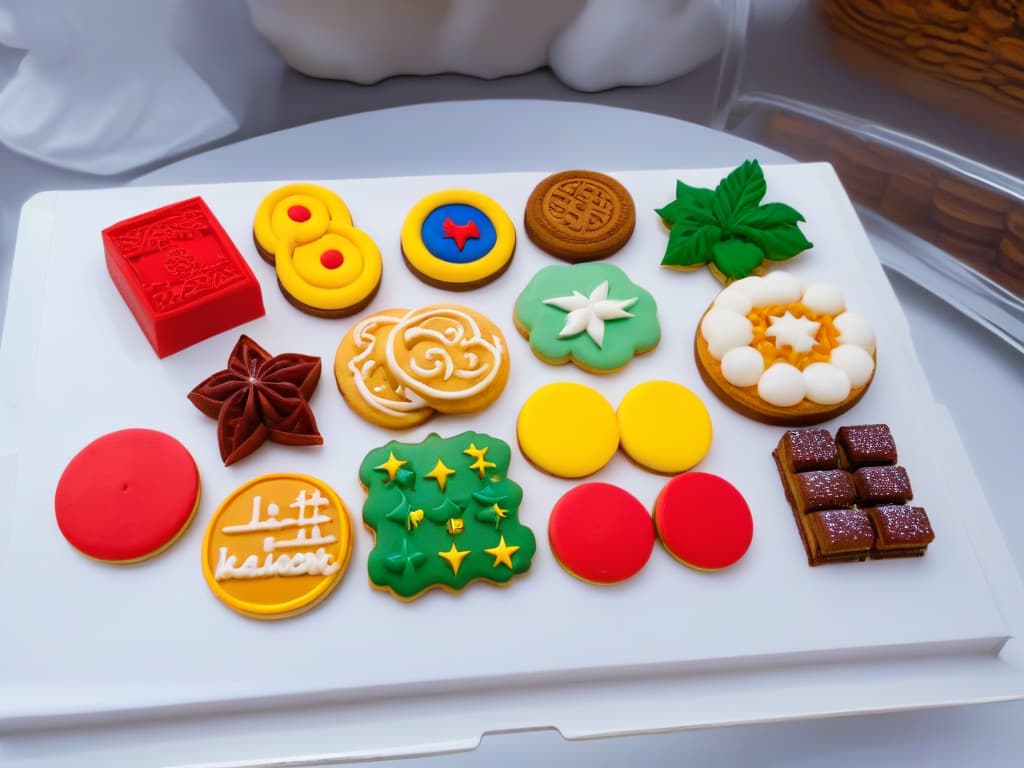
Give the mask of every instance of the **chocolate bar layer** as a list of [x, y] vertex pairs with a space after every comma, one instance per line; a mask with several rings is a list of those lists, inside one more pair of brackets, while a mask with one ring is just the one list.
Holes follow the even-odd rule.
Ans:
[[923, 508], [909, 505], [884, 505], [865, 509], [876, 531], [876, 540], [872, 558], [921, 556], [934, 539], [934, 534], [928, 516]]
[[799, 473], [793, 476], [793, 486], [796, 511], [803, 514], [816, 510], [841, 508], [853, 506], [855, 499], [855, 487], [850, 473], [837, 469]]
[[897, 460], [897, 451], [895, 443], [888, 426], [884, 424], [875, 424], [871, 425], [849, 426], [839, 428], [836, 439], [839, 457], [840, 467], [852, 471], [865, 466], [893, 465]]
[[853, 561], [863, 561], [870, 555], [875, 541], [874, 529], [866, 513], [857, 507], [847, 509], [829, 509], [810, 513], [804, 516], [812, 545], [808, 552], [809, 564], [816, 565], [828, 562]]
[[777, 450], [781, 454], [785, 468], [788, 472], [795, 473], [818, 470], [838, 469], [838, 456], [836, 446], [829, 432], [823, 429], [788, 430], [781, 438]]
[[853, 476], [858, 502], [861, 506], [871, 506], [881, 504], [901, 504], [913, 499], [912, 488], [906, 470], [901, 466], [877, 466], [860, 468], [854, 472]]

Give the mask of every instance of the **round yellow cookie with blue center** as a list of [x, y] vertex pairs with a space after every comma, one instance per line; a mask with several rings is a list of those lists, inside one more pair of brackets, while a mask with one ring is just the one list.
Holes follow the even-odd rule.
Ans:
[[501, 276], [510, 266], [516, 243], [515, 228], [508, 214], [495, 200], [479, 192], [462, 189], [449, 189], [433, 193], [420, 200], [409, 212], [402, 227], [401, 246], [406, 263], [414, 274], [429, 285], [450, 290], [469, 290], [489, 283]]

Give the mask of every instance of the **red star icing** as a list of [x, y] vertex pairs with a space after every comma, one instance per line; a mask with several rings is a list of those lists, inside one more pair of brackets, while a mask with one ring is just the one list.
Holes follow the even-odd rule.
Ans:
[[227, 368], [208, 377], [189, 393], [188, 398], [203, 413], [218, 420], [218, 443], [225, 466], [232, 464], [253, 452], [268, 439], [286, 445], [319, 445], [323, 442], [308, 402], [318, 383], [321, 371], [321, 358], [292, 353], [272, 356], [249, 337], [242, 335], [230, 355]]
[[476, 223], [471, 219], [466, 224], [456, 225], [450, 217], [444, 220], [443, 225], [444, 237], [453, 239], [460, 253], [464, 248], [466, 241], [471, 238], [479, 238], [480, 234]]

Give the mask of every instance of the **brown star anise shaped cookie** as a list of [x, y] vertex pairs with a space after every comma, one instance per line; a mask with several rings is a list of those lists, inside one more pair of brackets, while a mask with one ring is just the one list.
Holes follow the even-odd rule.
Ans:
[[227, 368], [208, 377], [189, 393], [188, 398], [203, 414], [218, 420], [218, 443], [225, 466], [236, 462], [253, 452], [268, 439], [286, 445], [318, 445], [324, 443], [308, 401], [319, 381], [321, 370], [321, 358], [292, 353], [272, 356], [249, 337], [242, 335], [229, 356]]

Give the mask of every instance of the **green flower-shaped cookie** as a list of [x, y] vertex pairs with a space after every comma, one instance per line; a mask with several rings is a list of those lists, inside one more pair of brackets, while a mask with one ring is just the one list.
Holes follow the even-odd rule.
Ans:
[[610, 373], [623, 367], [636, 355], [651, 351], [661, 339], [655, 300], [649, 292], [632, 282], [620, 268], [606, 263], [582, 263], [567, 266], [551, 265], [539, 271], [518, 297], [514, 311], [516, 328], [529, 341], [534, 354], [549, 364], [574, 363], [584, 370], [596, 373]]
[[786, 260], [812, 246], [796, 224], [805, 220], [798, 211], [782, 203], [759, 204], [766, 192], [766, 182], [759, 162], [747, 160], [722, 180], [714, 190], [691, 187], [677, 180], [676, 199], [656, 212], [671, 230], [662, 266], [687, 270], [707, 264], [718, 279], [724, 282], [750, 276], [767, 259], [775, 261]]

